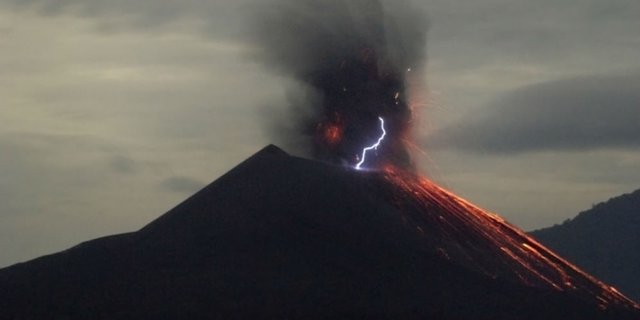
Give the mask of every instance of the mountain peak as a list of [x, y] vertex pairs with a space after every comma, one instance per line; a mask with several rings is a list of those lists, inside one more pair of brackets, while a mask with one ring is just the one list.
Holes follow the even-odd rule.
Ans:
[[263, 154], [280, 155], [284, 156], [288, 156], [288, 154], [280, 148], [273, 144], [269, 144], [255, 154], [254, 156], [258, 156]]
[[[440, 188], [424, 184], [425, 190], [403, 189], [399, 185], [410, 180], [399, 176], [398, 185], [390, 183], [389, 172], [363, 171], [290, 156], [271, 144], [255, 154], [224, 175], [137, 232], [94, 240], [62, 252], [0, 270], [0, 291], [10, 298], [0, 301], [0, 310], [10, 318], [95, 318], [96, 313], [108, 318], [247, 318], [251, 317], [310, 318], [363, 317], [460, 319], [473, 318], [510, 319], [526, 317], [533, 319], [595, 318], [637, 319], [633, 304], [610, 292], [600, 283], [575, 270], [496, 216], [487, 214]], [[574, 282], [571, 290], [560, 290], [556, 275]], [[495, 234], [505, 238], [495, 241], [487, 238]], [[421, 191], [419, 199], [408, 200]]]

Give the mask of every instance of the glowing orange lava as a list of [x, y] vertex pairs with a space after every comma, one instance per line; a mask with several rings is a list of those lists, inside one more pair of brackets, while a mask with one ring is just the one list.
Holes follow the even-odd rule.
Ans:
[[344, 126], [341, 121], [336, 121], [334, 122], [324, 123], [320, 125], [321, 135], [322, 133], [323, 140], [327, 145], [332, 147], [337, 145], [343, 139]]
[[640, 306], [620, 293], [614, 288], [603, 283], [562, 258], [536, 241], [520, 229], [512, 225], [497, 215], [482, 209], [438, 186], [428, 179], [407, 171], [387, 165], [383, 170], [384, 178], [393, 185], [394, 195], [407, 223], [418, 231], [431, 248], [436, 248], [434, 253], [455, 261], [461, 265], [492, 278], [499, 278], [533, 287], [546, 288], [558, 291], [568, 291], [586, 298], [595, 299], [602, 309], [612, 305], [624, 305], [639, 309]]

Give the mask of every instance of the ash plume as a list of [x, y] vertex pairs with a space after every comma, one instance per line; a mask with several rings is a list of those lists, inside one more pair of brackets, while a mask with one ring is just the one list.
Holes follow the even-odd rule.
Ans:
[[404, 1], [336, 0], [271, 0], [259, 8], [254, 19], [253, 42], [258, 45], [257, 58], [271, 69], [293, 79], [297, 84], [288, 89], [289, 109], [286, 115], [273, 130], [279, 142], [315, 158], [327, 161], [353, 164], [358, 161], [362, 148], [377, 140], [380, 129], [379, 117], [384, 117], [387, 137], [372, 156], [367, 156], [368, 167], [378, 167], [389, 164], [409, 168], [413, 166], [407, 148], [407, 141], [413, 112], [408, 104], [407, 77], [413, 72], [418, 73], [424, 63], [426, 40], [427, 22], [425, 14]]

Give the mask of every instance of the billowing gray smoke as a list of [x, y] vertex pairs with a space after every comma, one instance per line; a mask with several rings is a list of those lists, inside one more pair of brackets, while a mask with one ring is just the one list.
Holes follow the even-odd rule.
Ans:
[[412, 113], [407, 102], [407, 77], [412, 70], [419, 72], [424, 65], [427, 23], [425, 15], [405, 1], [347, 0], [269, 0], [256, 12], [254, 41], [259, 47], [258, 58], [270, 68], [296, 80], [299, 85], [289, 91], [291, 110], [276, 131], [285, 144], [308, 150], [313, 157], [334, 162], [356, 163], [363, 147], [375, 142], [381, 131], [378, 117], [382, 117], [386, 122], [387, 137], [376, 152], [367, 158], [367, 168], [390, 164], [406, 167], [412, 167], [406, 144]]

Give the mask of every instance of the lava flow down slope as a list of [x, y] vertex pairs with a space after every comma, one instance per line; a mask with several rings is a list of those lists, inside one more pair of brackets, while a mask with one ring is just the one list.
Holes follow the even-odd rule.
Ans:
[[411, 155], [414, 145], [411, 136], [419, 94], [409, 92], [412, 87], [420, 88], [427, 24], [422, 13], [409, 6], [410, 1], [344, 0], [265, 0], [255, 20], [257, 27], [251, 47], [266, 66], [292, 80], [290, 111], [275, 133], [295, 152], [316, 160], [293, 157], [271, 144], [139, 231], [89, 241], [64, 251], [0, 270], [0, 319], [121, 319], [144, 318], [181, 319], [286, 318], [495, 319], [640, 319], [639, 306], [611, 287], [575, 267], [499, 217], [477, 207], [419, 175]]
[[349, 317], [460, 319], [639, 319], [638, 306], [613, 289], [576, 268], [497, 216], [474, 206], [423, 178], [390, 168], [367, 171], [290, 156], [274, 146], [268, 146], [139, 231], [96, 239], [61, 252], [0, 270], [0, 319], [11, 319], [250, 318], [340, 318]]

